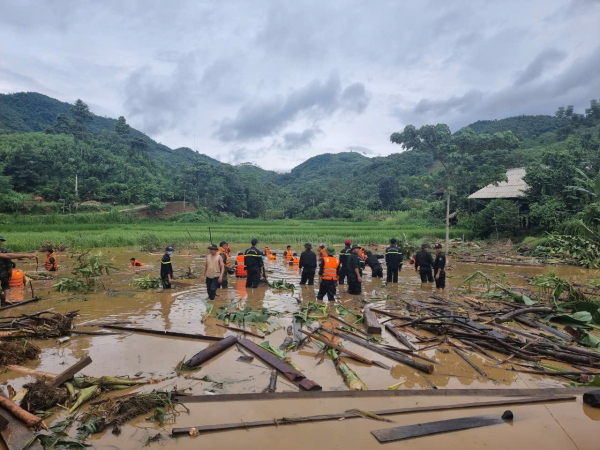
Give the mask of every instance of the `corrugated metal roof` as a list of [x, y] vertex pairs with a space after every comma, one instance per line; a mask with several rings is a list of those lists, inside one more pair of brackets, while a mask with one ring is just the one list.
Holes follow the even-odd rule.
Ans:
[[503, 198], [507, 199], [514, 198], [520, 198], [525, 197], [528, 186], [523, 179], [526, 174], [525, 168], [511, 168], [513, 169], [508, 169], [506, 173], [507, 181], [502, 181], [497, 184], [490, 184], [472, 194], [467, 198], [471, 199], [488, 199]]

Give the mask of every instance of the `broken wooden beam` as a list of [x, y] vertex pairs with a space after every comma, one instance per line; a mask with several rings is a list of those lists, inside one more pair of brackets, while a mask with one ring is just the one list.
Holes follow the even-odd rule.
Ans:
[[514, 320], [514, 318], [520, 315], [531, 313], [541, 314], [544, 313], [551, 313], [553, 310], [553, 308], [547, 307], [533, 307], [529, 308], [524, 308], [512, 311], [501, 316], [495, 318], [494, 321], [496, 324], [500, 324]]
[[519, 322], [532, 328], [538, 328], [548, 332], [568, 342], [572, 342], [574, 339], [569, 335], [561, 332], [553, 328], [538, 321], [529, 320], [522, 317], [516, 317], [515, 320]]
[[237, 336], [227, 336], [227, 337], [210, 345], [193, 356], [187, 361], [185, 363], [186, 366], [191, 367], [197, 367], [201, 365], [219, 354], [226, 350], [232, 346], [237, 343]]
[[[499, 406], [509, 406], [546, 403], [564, 401], [571, 401], [577, 398], [574, 396], [548, 396], [544, 397], [531, 397], [515, 399], [511, 399], [443, 405], [409, 407], [374, 411], [370, 412], [379, 416], [408, 414], [428, 412], [437, 412], [454, 410], [469, 409]], [[237, 429], [245, 429], [272, 426], [276, 426], [324, 421], [348, 419], [354, 419], [362, 417], [352, 413], [344, 412], [344, 413], [288, 418], [284, 418], [246, 422], [239, 422], [211, 425], [203, 425], [192, 427], [197, 429], [200, 433], [225, 431]], [[172, 433], [175, 436], [189, 435], [190, 426], [181, 428], [173, 428]], [[370, 392], [368, 391], [353, 391], [356, 392]]]
[[216, 324], [216, 326], [227, 329], [233, 331], [238, 332], [256, 337], [263, 339], [264, 339], [265, 336], [256, 333], [243, 329], [236, 327], [223, 325], [221, 324]]
[[500, 417], [480, 416], [474, 416], [470, 417], [466, 417], [409, 425], [371, 431], [371, 434], [381, 443], [387, 443], [419, 437], [456, 431], [494, 425], [504, 423], [504, 419]]
[[391, 324], [387, 323], [385, 325], [385, 329], [397, 339], [400, 343], [406, 347], [411, 350], [416, 350], [416, 349], [408, 340], [404, 335], [394, 328]]
[[308, 391], [322, 390], [322, 387], [315, 382], [306, 378], [301, 372], [293, 368], [292, 366], [278, 358], [253, 342], [245, 338], [238, 339], [238, 343], [259, 358], [272, 367], [276, 369], [292, 382], [301, 388]]
[[37, 297], [34, 297], [34, 298], [17, 302], [0, 307], [0, 311], [1, 311], [13, 308], [27, 304], [39, 301], [41, 299]]
[[156, 330], [141, 328], [128, 327], [113, 325], [106, 324], [102, 324], [101, 327], [106, 328], [126, 331], [131, 332], [151, 334], [159, 336], [178, 337], [190, 339], [204, 340], [219, 341], [223, 339], [223, 338], [213, 336], [209, 336], [200, 334], [195, 334], [176, 332], [165, 330]]
[[567, 395], [582, 395], [589, 390], [589, 387], [576, 387], [572, 388], [541, 388], [537, 389], [519, 388], [495, 389], [440, 389], [436, 390], [424, 389], [372, 390], [355, 390], [306, 392], [302, 391], [294, 392], [278, 392], [270, 394], [255, 393], [208, 395], [180, 395], [176, 396], [177, 401], [184, 403], [205, 403], [231, 401], [240, 401], [298, 399], [348, 398], [376, 398], [399, 397], [436, 397], [440, 396], [445, 397], [457, 396], [462, 397], [470, 396], [483, 397], [537, 397]]
[[381, 334], [382, 330], [381, 325], [376, 315], [368, 306], [363, 309], [363, 319], [366, 331], [369, 334]]
[[40, 442], [36, 439], [34, 434], [31, 429], [30, 429], [19, 420], [8, 412], [2, 415], [4, 416], [8, 423], [8, 427], [0, 432], [5, 445], [8, 450], [22, 450], [26, 448], [29, 450], [42, 450], [43, 448]]
[[366, 341], [345, 333], [333, 332], [335, 334], [349, 341], [362, 346], [374, 352], [382, 355], [423, 372], [430, 374], [434, 372], [434, 366], [430, 364], [421, 363], [413, 360], [404, 355], [379, 347]]
[[58, 375], [50, 382], [50, 386], [54, 388], [58, 387], [64, 382], [69, 380], [75, 376], [78, 372], [92, 363], [91, 357], [89, 355], [84, 357], [74, 364]]
[[477, 372], [483, 377], [487, 377], [487, 374], [482, 370], [474, 363], [468, 359], [466, 355], [460, 350], [456, 348], [453, 348], [454, 352], [466, 362]]
[[39, 379], [43, 379], [50, 380], [55, 378], [58, 376], [55, 374], [41, 371], [37, 371], [29, 368], [18, 365], [8, 365], [7, 368], [9, 370], [26, 375], [28, 375]]

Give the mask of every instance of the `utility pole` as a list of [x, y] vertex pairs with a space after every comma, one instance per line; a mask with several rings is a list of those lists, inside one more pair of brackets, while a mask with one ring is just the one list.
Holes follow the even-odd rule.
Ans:
[[446, 234], [445, 251], [447, 255], [449, 251], [449, 236], [450, 214], [450, 191], [448, 187], [446, 192], [447, 196], [446, 213]]
[[78, 193], [78, 176], [76, 173], [75, 182], [75, 195], [79, 194]]

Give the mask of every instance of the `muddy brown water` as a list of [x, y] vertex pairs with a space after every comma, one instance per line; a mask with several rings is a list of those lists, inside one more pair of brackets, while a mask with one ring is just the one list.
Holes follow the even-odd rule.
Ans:
[[[392, 398], [285, 400], [246, 402], [217, 402], [189, 405], [190, 415], [181, 408], [175, 424], [169, 422], [162, 428], [142, 417], [123, 427], [123, 432], [118, 438], [109, 431], [92, 436], [89, 441], [96, 448], [141, 448], [148, 438], [160, 433], [164, 436], [151, 446], [192, 448], [207, 444], [211, 448], [251, 448], [281, 446], [288, 448], [327, 447], [374, 448], [380, 445], [368, 431], [395, 425], [363, 419], [340, 422], [329, 422], [208, 434], [193, 438], [185, 437], [174, 440], [168, 436], [172, 427], [178, 427], [341, 412], [353, 408], [368, 410], [471, 401], [477, 398], [399, 397]], [[196, 378], [208, 375], [215, 383], [175, 376], [174, 368], [183, 357], [191, 357], [211, 342], [128, 333], [108, 336], [73, 335], [68, 343], [57, 345], [53, 339], [36, 342], [43, 350], [40, 359], [26, 364], [29, 368], [57, 374], [88, 353], [94, 362], [83, 371], [88, 376], [132, 376], [140, 371], [144, 377], [167, 380], [137, 390], [179, 388], [196, 395], [261, 392], [268, 385], [271, 369], [256, 358], [251, 364], [237, 361], [241, 353], [233, 347], [189, 375]], [[63, 313], [78, 309], [80, 316], [76, 322], [79, 329], [92, 331], [84, 324], [95, 321], [132, 321], [130, 326], [203, 334], [222, 337], [233, 333], [218, 326], [214, 314], [201, 324], [201, 319], [209, 304], [205, 286], [201, 279], [180, 279], [171, 291], [135, 289], [132, 285], [133, 279], [146, 274], [156, 276], [160, 266], [160, 255], [152, 255], [127, 248], [102, 249], [105, 257], [123, 269], [101, 279], [106, 290], [91, 294], [59, 294], [52, 290], [53, 280], [34, 281], [35, 294], [45, 296], [42, 301], [2, 312], [3, 317], [49, 309]], [[577, 403], [515, 407], [515, 423], [392, 444], [396, 448], [430, 448], [443, 444], [445, 448], [525, 448], [535, 444], [551, 448], [598, 448], [600, 412], [581, 404], [580, 398]], [[564, 387], [569, 382], [558, 379], [513, 372], [492, 366], [491, 361], [473, 352], [468, 355], [489, 377], [480, 377], [469, 365], [452, 353], [443, 354], [432, 348], [419, 353], [438, 362], [433, 375], [426, 375], [348, 342], [347, 347], [363, 356], [386, 363], [392, 370], [368, 366], [343, 358], [370, 389], [384, 389], [401, 382], [399, 389], [521, 388]], [[245, 289], [245, 280], [229, 275], [229, 289], [219, 291], [213, 306], [234, 305], [272, 308], [282, 316], [270, 319], [268, 329], [282, 327], [265, 338], [278, 347], [287, 335], [285, 330], [291, 323], [291, 314], [299, 308], [298, 302], [315, 301], [318, 285], [299, 287], [299, 270], [284, 263], [280, 255], [276, 261], [264, 261], [270, 280], [285, 279], [298, 287], [295, 293], [267, 288]], [[512, 286], [528, 287], [528, 278], [551, 271], [572, 282], [583, 283], [600, 276], [600, 272], [564, 266], [528, 267], [456, 263], [450, 258], [445, 298], [459, 300], [454, 287], [476, 270], [504, 277]], [[386, 299], [426, 300], [436, 290], [430, 285], [423, 286], [410, 267], [405, 265], [398, 284], [386, 285], [379, 279], [372, 279], [367, 268], [362, 297], [374, 301], [373, 305], [383, 307], [400, 303]], [[318, 364], [318, 347], [313, 344], [289, 355], [308, 378], [316, 381], [326, 390], [348, 390], [329, 358]], [[487, 413], [502, 414], [502, 407], [485, 410], [432, 413], [391, 417], [398, 425]], [[175, 252], [172, 258], [175, 271], [190, 268], [201, 276], [206, 250]], [[0, 374], [1, 386], [9, 385], [18, 391], [31, 378], [12, 372]], [[337, 303], [358, 311], [361, 305], [357, 297], [348, 295], [343, 285]], [[56, 276], [69, 276], [76, 259], [59, 254], [60, 269]], [[277, 391], [297, 391], [296, 387], [280, 376]], [[137, 271], [128, 266], [132, 256], [147, 266]], [[232, 244], [232, 256], [246, 248], [244, 244]], [[395, 339], [384, 331], [383, 337], [389, 345], [398, 345]], [[35, 265], [24, 263], [19, 267], [34, 274]], [[282, 255], [283, 247], [269, 244], [273, 252]], [[328, 303], [328, 312], [337, 313], [334, 303]], [[65, 414], [57, 414], [47, 422], [63, 418]]]

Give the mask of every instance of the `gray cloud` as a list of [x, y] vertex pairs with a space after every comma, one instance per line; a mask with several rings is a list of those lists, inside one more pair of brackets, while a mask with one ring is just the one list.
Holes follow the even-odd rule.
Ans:
[[308, 146], [315, 140], [318, 134], [323, 132], [319, 129], [307, 129], [299, 133], [295, 132], [288, 132], [283, 135], [284, 143], [283, 148], [287, 150], [292, 150]]
[[566, 53], [557, 49], [547, 49], [538, 54], [520, 74], [515, 81], [515, 85], [519, 85], [529, 83], [539, 78], [548, 68], [557, 63], [562, 61], [567, 57]]
[[221, 2], [178, 1], [176, 6], [160, 0], [138, 0], [71, 3], [67, 0], [4, 0], [0, 12], [0, 92], [35, 90], [67, 102], [82, 98], [98, 113], [112, 117], [125, 116], [131, 125], [172, 148], [187, 146], [225, 162], [251, 161], [269, 169], [286, 170], [314, 155], [363, 147], [380, 156], [399, 150], [389, 142], [389, 134], [409, 123], [447, 123], [454, 129], [479, 119], [494, 119], [523, 114], [551, 114], [558, 106], [572, 104], [581, 112], [600, 91], [598, 72], [598, 24], [600, 0], [506, 0], [477, 7], [471, 0], [433, 1], [305, 0], [301, 2], [271, 2], [266, 0]]
[[484, 92], [475, 90], [468, 91], [464, 94], [440, 100], [422, 99], [413, 108], [396, 108], [393, 113], [405, 122], [418, 124], [443, 122], [448, 124], [454, 130], [478, 120], [509, 117], [524, 114], [552, 114], [558, 106], [570, 104], [579, 105], [581, 108], [588, 105], [590, 100], [596, 97], [600, 89], [600, 78], [588, 75], [600, 72], [600, 46], [591, 53], [574, 61], [565, 69], [554, 77], [542, 82], [508, 86], [497, 90]]
[[305, 114], [318, 118], [320, 116], [329, 116], [338, 110], [353, 111], [359, 113], [363, 112], [368, 103], [368, 97], [363, 83], [355, 83], [342, 90], [339, 76], [333, 75], [323, 82], [315, 79], [304, 86], [289, 92], [287, 96], [280, 96], [272, 98], [255, 100], [242, 105], [235, 118], [225, 118], [219, 126], [215, 136], [224, 141], [249, 140], [263, 138], [279, 131], [300, 115]]

